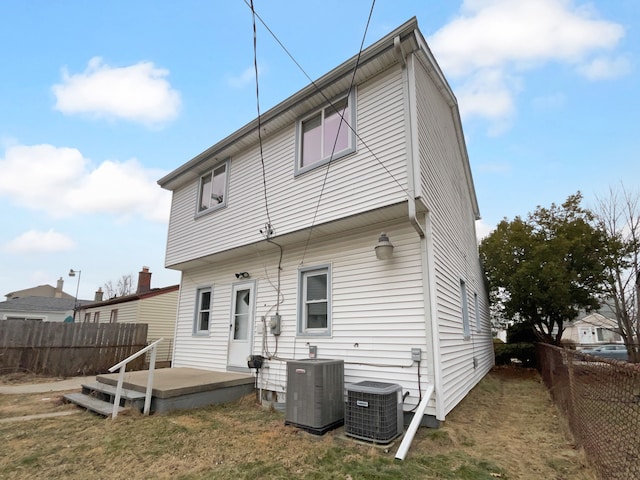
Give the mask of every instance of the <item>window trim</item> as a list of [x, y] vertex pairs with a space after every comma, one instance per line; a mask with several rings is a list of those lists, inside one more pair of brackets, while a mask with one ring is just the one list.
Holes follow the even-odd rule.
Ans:
[[475, 324], [476, 332], [481, 334], [482, 330], [482, 326], [479, 305], [479, 297], [477, 292], [474, 292], [474, 304]]
[[[330, 337], [332, 334], [332, 290], [331, 286], [332, 282], [332, 269], [331, 264], [323, 264], [307, 267], [302, 267], [298, 269], [298, 289], [297, 312], [297, 336], [312, 337]], [[327, 277], [327, 296], [326, 300], [327, 306], [327, 324], [326, 328], [319, 329], [315, 328], [310, 329], [305, 327], [307, 325], [304, 292], [306, 291], [305, 286], [305, 280], [311, 273], [324, 273]]]
[[[194, 316], [192, 330], [192, 336], [202, 336], [206, 337], [211, 335], [211, 328], [213, 296], [213, 286], [204, 286], [196, 288], [196, 299], [194, 307]], [[208, 292], [210, 296], [208, 313], [209, 315], [206, 330], [200, 330], [200, 315], [203, 311], [201, 308], [201, 295]]]
[[112, 309], [110, 312], [110, 318], [109, 323], [117, 323], [118, 317], [118, 309]]
[[467, 287], [466, 282], [462, 279], [460, 279], [460, 294], [461, 300], [462, 320], [463, 334], [464, 340], [470, 340], [471, 335], [471, 331], [469, 319], [469, 315]]
[[[221, 209], [227, 206], [230, 169], [230, 158], [226, 158], [224, 161], [218, 162], [215, 166], [199, 175], [198, 179], [196, 195], [195, 216], [199, 217]], [[225, 167], [225, 177], [223, 201], [216, 205], [201, 209], [201, 195], [203, 178], [209, 176], [213, 184], [213, 172], [223, 166]]]
[[[313, 111], [299, 118], [296, 122], [295, 154], [294, 165], [294, 176], [297, 176], [327, 164], [330, 160], [334, 161], [351, 154], [356, 151], [356, 133], [357, 129], [356, 108], [356, 96], [354, 87], [349, 95], [345, 94], [339, 96], [332, 99], [330, 103], [326, 103]], [[324, 126], [325, 111], [331, 109], [333, 104], [341, 101], [346, 98], [348, 102], [347, 106], [349, 111], [351, 128], [344, 125], [339, 128], [349, 128], [349, 146], [343, 150], [334, 153], [332, 158], [330, 154], [311, 164], [303, 167], [301, 164], [302, 156], [302, 124], [316, 115], [320, 113], [322, 116], [321, 125]], [[321, 137], [321, 145], [324, 140], [324, 136]]]

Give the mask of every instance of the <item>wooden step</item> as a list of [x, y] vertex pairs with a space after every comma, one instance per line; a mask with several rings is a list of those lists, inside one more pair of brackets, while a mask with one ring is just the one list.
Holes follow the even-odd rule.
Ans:
[[[114, 404], [96, 398], [92, 396], [81, 393], [70, 393], [63, 396], [66, 401], [70, 402], [94, 412], [106, 416], [111, 416], [113, 412], [113, 408]], [[129, 410], [129, 408], [123, 407], [118, 407], [118, 414]]]
[[[82, 389], [83, 393], [87, 394], [89, 392], [98, 392], [106, 394], [115, 397], [116, 393], [117, 387], [103, 383], [99, 382], [95, 382], [90, 384], [83, 384]], [[123, 388], [121, 391], [121, 398], [132, 401], [136, 400], [140, 400], [145, 398], [145, 393]]]

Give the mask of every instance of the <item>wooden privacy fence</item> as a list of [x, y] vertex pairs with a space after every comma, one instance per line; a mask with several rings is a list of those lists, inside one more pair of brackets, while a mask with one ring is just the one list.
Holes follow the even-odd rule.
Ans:
[[[2, 320], [0, 324], [0, 372], [5, 373], [23, 371], [27, 371], [39, 374], [63, 377], [104, 373], [112, 366], [146, 346], [148, 324], [118, 323], [70, 323], [42, 322], [26, 320]], [[144, 358], [140, 357], [129, 366], [130, 371], [144, 369]]]

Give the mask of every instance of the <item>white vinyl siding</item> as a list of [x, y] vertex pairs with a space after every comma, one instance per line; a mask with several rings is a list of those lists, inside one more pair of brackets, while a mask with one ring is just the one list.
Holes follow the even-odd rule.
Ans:
[[[282, 332], [278, 340], [277, 357], [284, 360], [270, 360], [268, 369], [261, 371], [262, 388], [282, 394], [286, 389], [286, 359], [308, 357], [308, 344], [317, 346], [319, 358], [345, 359], [345, 383], [374, 379], [381, 381], [401, 384], [409, 394], [406, 405], [415, 405], [418, 399], [417, 366], [411, 360], [411, 347], [427, 348], [425, 330], [422, 278], [420, 262], [420, 241], [413, 228], [406, 224], [384, 225], [395, 247], [393, 259], [384, 262], [376, 259], [374, 248], [380, 232], [380, 226], [310, 243], [303, 262], [311, 268], [331, 264], [331, 337], [297, 337], [299, 264], [305, 245], [286, 248], [282, 259], [280, 316]], [[210, 266], [191, 269], [184, 276], [177, 327], [174, 365], [222, 371], [226, 370], [232, 283], [235, 279], [234, 271], [249, 271], [258, 285], [256, 301], [256, 319], [273, 314], [277, 296], [274, 281], [277, 274], [278, 256], [271, 245], [262, 244], [259, 250], [253, 249], [247, 255]], [[196, 285], [215, 284], [216, 288], [212, 306], [211, 333], [210, 337], [193, 337], [191, 333]], [[263, 323], [257, 320], [254, 332], [253, 354], [262, 353]], [[275, 337], [269, 333], [266, 338], [267, 349], [274, 355]], [[422, 389], [426, 384], [427, 368], [422, 367]]]
[[[406, 201], [406, 162], [402, 77], [400, 67], [395, 67], [358, 86], [355, 104], [357, 111], [358, 133], [369, 148], [359, 143], [356, 153], [344, 160], [331, 164], [322, 195], [321, 207], [315, 219], [316, 225], [364, 212]], [[235, 156], [230, 160], [226, 208], [219, 210], [213, 215], [193, 216], [194, 202], [198, 193], [198, 179], [173, 191], [165, 265], [170, 266], [264, 240], [259, 231], [265, 224], [264, 188], [259, 147], [255, 146]], [[264, 135], [263, 142], [263, 154], [271, 220], [279, 236], [311, 226], [325, 178], [326, 165], [295, 177], [294, 165], [296, 136], [296, 122], [281, 130]]]
[[[439, 394], [443, 401], [443, 413], [448, 413], [494, 365], [487, 296], [479, 261], [475, 231], [475, 218], [462, 156], [456, 135], [453, 112], [420, 62], [414, 62], [416, 79], [419, 153], [421, 165], [420, 172], [421, 191], [425, 193], [424, 201], [430, 213], [436, 288], [436, 312], [439, 332], [440, 363], [442, 383]], [[478, 312], [483, 332], [471, 334], [466, 342], [461, 310], [460, 278], [465, 278], [467, 291], [478, 292]]]

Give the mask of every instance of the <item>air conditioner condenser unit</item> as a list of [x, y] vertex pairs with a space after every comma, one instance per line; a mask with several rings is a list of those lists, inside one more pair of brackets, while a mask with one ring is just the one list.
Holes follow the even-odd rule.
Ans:
[[345, 435], [372, 442], [384, 444], [389, 443], [403, 433], [403, 414], [402, 387], [398, 384], [370, 381], [364, 381], [347, 386], [347, 400], [345, 416]]

